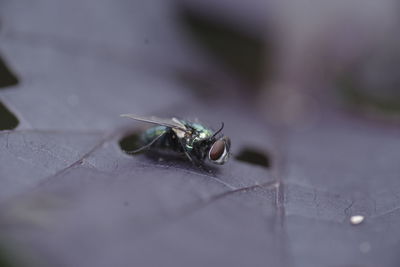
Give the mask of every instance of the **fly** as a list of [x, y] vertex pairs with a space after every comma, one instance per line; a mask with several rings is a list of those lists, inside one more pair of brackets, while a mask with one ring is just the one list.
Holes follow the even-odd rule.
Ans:
[[131, 114], [122, 114], [121, 117], [125, 117], [157, 125], [144, 131], [141, 136], [141, 141], [143, 142], [143, 146], [132, 152], [135, 153], [154, 148], [159, 149], [168, 149], [175, 152], [182, 153], [193, 163], [202, 163], [206, 161], [220, 165], [226, 163], [230, 156], [230, 140], [227, 136], [219, 135], [224, 128], [224, 124], [215, 132], [201, 124], [175, 118], [169, 119], [163, 119], [155, 117], [144, 117]]

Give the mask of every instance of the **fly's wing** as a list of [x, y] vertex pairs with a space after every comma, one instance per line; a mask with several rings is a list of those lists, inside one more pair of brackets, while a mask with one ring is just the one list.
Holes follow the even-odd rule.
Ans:
[[119, 116], [129, 118], [139, 121], [155, 124], [178, 129], [182, 131], [187, 132], [188, 130], [184, 124], [177, 119], [175, 118], [169, 119], [165, 119], [159, 118], [152, 116], [151, 117], [139, 116], [131, 114], [122, 114]]

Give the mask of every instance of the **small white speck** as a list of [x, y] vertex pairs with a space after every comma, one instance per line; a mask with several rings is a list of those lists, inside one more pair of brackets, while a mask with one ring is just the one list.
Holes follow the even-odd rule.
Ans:
[[350, 219], [351, 224], [356, 225], [357, 225], [363, 222], [365, 218], [364, 216], [360, 215], [353, 215], [355, 216], [351, 216]]
[[364, 253], [368, 253], [371, 249], [371, 246], [369, 242], [362, 242], [359, 247], [360, 251], [360, 252]]

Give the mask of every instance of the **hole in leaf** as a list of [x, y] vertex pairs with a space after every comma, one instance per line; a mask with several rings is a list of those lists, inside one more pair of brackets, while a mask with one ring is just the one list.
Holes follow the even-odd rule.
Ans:
[[247, 147], [244, 147], [235, 157], [237, 160], [253, 164], [263, 166], [261, 167], [269, 168], [270, 166], [270, 157], [265, 153], [259, 150]]
[[141, 146], [139, 140], [139, 134], [138, 132], [134, 132], [125, 136], [119, 141], [119, 145], [121, 149], [122, 150], [126, 153], [132, 156], [135, 154], [130, 153], [140, 148]]
[[0, 57], [0, 89], [18, 84], [18, 80], [16, 76], [13, 73], [7, 66], [7, 65], [4, 60]]
[[17, 118], [7, 109], [8, 108], [1, 103], [3, 102], [0, 102], [0, 130], [10, 130], [14, 129], [18, 126], [19, 122]]

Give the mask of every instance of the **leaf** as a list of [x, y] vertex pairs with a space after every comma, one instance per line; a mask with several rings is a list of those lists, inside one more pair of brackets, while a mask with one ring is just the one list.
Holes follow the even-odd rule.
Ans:
[[[196, 98], [174, 78], [173, 70], [201, 68], [212, 65], [193, 52], [178, 36], [182, 34], [173, 22], [165, 2], [65, 1], [0, 1], [3, 29], [1, 51], [20, 83], [0, 91], [0, 98], [6, 109], [20, 120], [17, 129], [0, 131], [0, 243], [5, 252], [0, 252], [1, 260], [19, 266], [331, 266], [397, 266], [399, 245], [398, 221], [400, 216], [399, 145], [398, 128], [350, 117], [337, 112], [321, 112], [321, 120], [302, 130], [280, 128], [263, 122], [241, 99], [223, 98], [207, 102]], [[206, 171], [195, 168], [186, 161], [166, 156], [128, 155], [120, 149], [120, 141], [144, 125], [119, 118], [121, 113], [199, 118], [212, 127], [219, 127], [221, 120], [225, 123], [224, 133], [232, 138], [234, 158], [226, 165]], [[349, 223], [350, 215], [364, 215], [366, 219], [362, 224], [355, 226]]]

